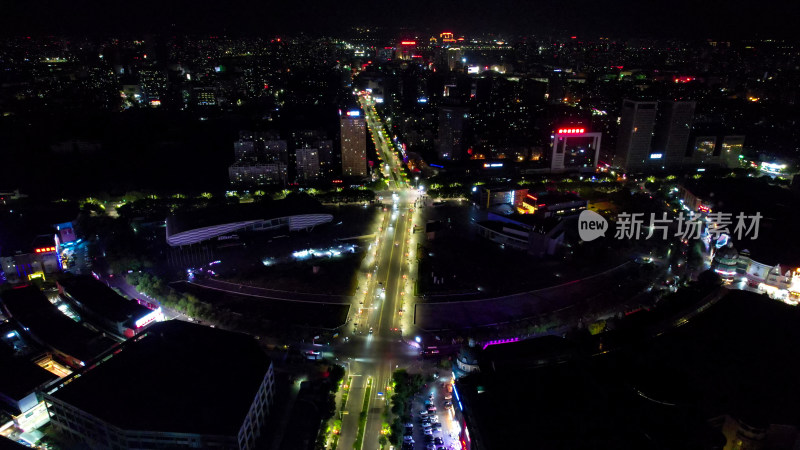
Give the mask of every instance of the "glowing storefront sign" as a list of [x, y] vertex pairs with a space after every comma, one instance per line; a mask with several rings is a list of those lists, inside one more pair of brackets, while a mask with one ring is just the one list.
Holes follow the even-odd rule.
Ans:
[[135, 321], [135, 326], [137, 329], [145, 326], [156, 320], [160, 317], [162, 312], [160, 307]]
[[560, 134], [581, 134], [586, 132], [585, 128], [561, 128], [563, 129], [558, 129], [557, 133]]

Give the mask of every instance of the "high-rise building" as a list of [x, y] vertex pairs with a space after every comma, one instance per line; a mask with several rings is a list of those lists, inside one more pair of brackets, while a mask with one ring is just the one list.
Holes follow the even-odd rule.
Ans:
[[594, 172], [598, 164], [602, 132], [587, 132], [585, 127], [560, 127], [554, 131], [551, 146], [550, 168], [552, 172], [576, 171], [581, 172]]
[[287, 140], [264, 140], [262, 142], [265, 159], [265, 162], [270, 163], [280, 163], [287, 164], [288, 162]]
[[240, 131], [240, 140], [234, 143], [235, 161], [229, 168], [229, 180], [232, 185], [239, 187], [248, 187], [271, 184], [285, 184], [287, 180], [287, 168], [288, 164], [287, 143], [285, 140], [270, 139], [276, 137], [268, 133], [245, 131]]
[[332, 140], [324, 139], [316, 142], [316, 147], [318, 151], [320, 176], [323, 178], [331, 178], [338, 173], [336, 161], [333, 152], [333, 145]]
[[621, 118], [617, 142], [617, 149], [613, 161], [614, 165], [630, 171], [642, 170], [653, 165], [650, 161], [662, 159], [663, 154], [651, 154], [651, 147], [657, 112], [657, 102], [640, 102], [626, 99], [623, 103]]
[[342, 168], [342, 175], [350, 177], [364, 177], [367, 175], [366, 152], [366, 126], [365, 121], [358, 109], [351, 110], [340, 116], [341, 142]]
[[468, 114], [468, 110], [465, 106], [448, 105], [440, 107], [439, 114], [439, 123], [437, 152], [440, 160], [452, 160], [456, 161], [466, 158], [466, 139], [465, 132], [467, 124]]
[[258, 156], [256, 151], [255, 142], [251, 140], [241, 140], [234, 143], [235, 162], [240, 163], [258, 163]]
[[235, 164], [229, 167], [229, 179], [231, 184], [238, 187], [249, 187], [272, 184], [285, 184], [287, 177], [287, 166], [283, 163], [274, 163], [270, 164]]
[[665, 168], [674, 168], [682, 166], [684, 159], [689, 151], [688, 144], [691, 131], [696, 103], [692, 101], [674, 101], [660, 103], [655, 134], [653, 153], [663, 155], [662, 161]]
[[297, 179], [307, 182], [318, 178], [320, 174], [320, 165], [318, 149], [312, 148], [301, 148], [296, 150], [297, 175]]

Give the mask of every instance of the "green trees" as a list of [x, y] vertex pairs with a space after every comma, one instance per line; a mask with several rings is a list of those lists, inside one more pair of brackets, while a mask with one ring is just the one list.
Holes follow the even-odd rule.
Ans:
[[390, 427], [389, 441], [394, 445], [398, 445], [401, 443], [404, 429], [404, 423], [409, 422], [411, 418], [410, 406], [414, 395], [421, 390], [425, 382], [425, 377], [420, 374], [410, 374], [404, 369], [398, 369], [392, 375], [394, 394], [391, 399], [392, 406], [391, 411], [396, 416]]
[[180, 293], [167, 286], [165, 282], [160, 278], [151, 274], [135, 272], [127, 275], [127, 282], [133, 286], [140, 292], [159, 301], [161, 305], [167, 308], [172, 309], [192, 317], [208, 320], [214, 317], [212, 307], [208, 304], [199, 300], [195, 295]]

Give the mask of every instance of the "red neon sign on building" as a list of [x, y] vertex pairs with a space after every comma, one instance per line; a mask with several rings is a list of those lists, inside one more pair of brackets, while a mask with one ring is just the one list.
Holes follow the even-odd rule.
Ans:
[[563, 129], [558, 129], [557, 133], [560, 134], [581, 134], [586, 132], [585, 128], [561, 128]]

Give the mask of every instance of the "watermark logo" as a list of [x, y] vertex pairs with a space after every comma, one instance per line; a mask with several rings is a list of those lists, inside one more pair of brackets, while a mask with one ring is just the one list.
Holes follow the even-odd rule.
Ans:
[[[618, 215], [615, 222], [614, 238], [632, 240], [658, 238], [665, 240], [675, 236], [681, 240], [716, 240], [723, 236], [734, 236], [739, 240], [746, 238], [753, 240], [758, 239], [760, 222], [763, 217], [760, 213], [749, 215], [742, 213], [736, 214], [716, 212], [701, 214], [680, 212], [676, 217], [670, 217], [664, 212], [660, 214], [630, 213], [623, 212]], [[578, 229], [581, 240], [586, 241], [592, 241], [601, 236], [605, 236], [610, 227], [606, 219], [595, 211], [585, 210], [578, 217]]]
[[609, 227], [608, 221], [602, 215], [590, 210], [585, 210], [580, 213], [578, 220], [578, 229], [581, 240], [586, 241], [591, 241], [605, 235], [605, 234]]

